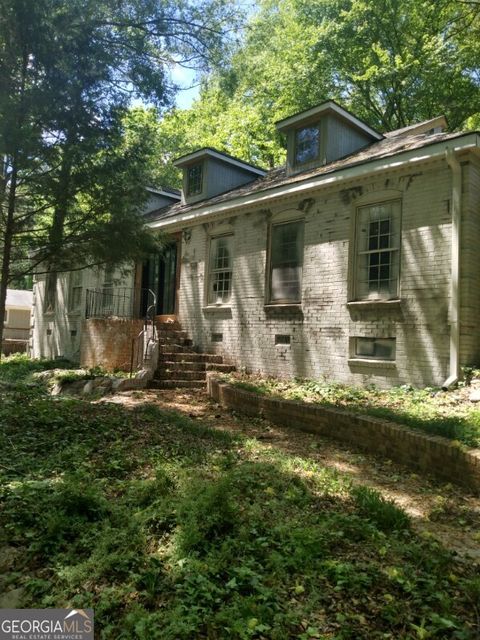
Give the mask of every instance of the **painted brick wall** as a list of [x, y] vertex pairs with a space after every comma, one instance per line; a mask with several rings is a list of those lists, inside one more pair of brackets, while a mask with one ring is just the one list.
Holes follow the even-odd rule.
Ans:
[[[45, 278], [44, 273], [36, 276], [33, 291], [33, 301], [30, 352], [34, 358], [52, 358], [63, 357], [76, 362], [80, 362], [80, 356], [82, 332], [82, 325], [86, 310], [86, 295], [87, 289], [102, 288], [104, 279], [103, 270], [95, 268], [82, 270], [82, 281], [81, 304], [75, 312], [70, 312], [68, 306], [69, 284], [69, 273], [58, 273], [56, 292], [56, 302], [55, 311], [44, 314]], [[123, 287], [134, 287], [134, 271], [125, 274], [118, 268], [114, 273], [116, 286]]]
[[[198, 346], [206, 351], [219, 352], [239, 367], [276, 376], [326, 377], [349, 383], [388, 386], [407, 383], [418, 385], [441, 385], [448, 376], [449, 350], [449, 299], [451, 236], [451, 173], [445, 162], [436, 160], [413, 169], [393, 171], [375, 179], [358, 179], [342, 190], [331, 188], [309, 194], [315, 201], [305, 216], [305, 236], [302, 305], [300, 309], [282, 308], [265, 308], [265, 264], [269, 221], [290, 216], [294, 219], [302, 216], [299, 199], [284, 199], [268, 211], [256, 210], [231, 216], [228, 221], [193, 226], [189, 240], [183, 242], [180, 294], [180, 321]], [[362, 307], [348, 305], [349, 264], [356, 207], [370, 199], [382, 201], [386, 193], [397, 194], [402, 202], [401, 274], [400, 304]], [[478, 169], [470, 167], [464, 173], [469, 186], [465, 189], [464, 208], [468, 208], [468, 228], [463, 235], [476, 234], [464, 259], [462, 287], [470, 293], [465, 298], [462, 358], [464, 362], [478, 358], [478, 331], [473, 320], [478, 314], [478, 295], [473, 302], [472, 292], [478, 289], [479, 278], [478, 267], [472, 270], [473, 257], [478, 253], [480, 182]], [[230, 306], [218, 308], [205, 308], [205, 259], [209, 237], [226, 232], [234, 232], [233, 294]], [[353, 336], [395, 337], [397, 352], [395, 364], [349, 364], [349, 343]], [[274, 345], [276, 334], [291, 335], [291, 345]], [[212, 342], [212, 333], [222, 333], [224, 342]]]
[[87, 368], [97, 366], [101, 366], [110, 371], [117, 369], [128, 371], [130, 367], [130, 363], [132, 348], [132, 340], [137, 337], [143, 326], [143, 320], [117, 319], [92, 319], [84, 320], [82, 326], [82, 336], [80, 358], [80, 366]]

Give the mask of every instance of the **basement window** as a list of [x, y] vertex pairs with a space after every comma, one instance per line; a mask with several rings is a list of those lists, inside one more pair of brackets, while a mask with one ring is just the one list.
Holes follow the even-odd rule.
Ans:
[[396, 349], [396, 338], [384, 338], [356, 337], [354, 340], [354, 358], [368, 360], [391, 361], [395, 361]]

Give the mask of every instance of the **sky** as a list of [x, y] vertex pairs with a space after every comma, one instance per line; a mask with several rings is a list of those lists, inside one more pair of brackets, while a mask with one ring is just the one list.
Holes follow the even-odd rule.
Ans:
[[177, 94], [175, 103], [178, 108], [185, 109], [190, 107], [194, 99], [198, 96], [200, 87], [196, 78], [196, 74], [194, 70], [183, 67], [179, 65], [172, 67], [171, 76], [174, 83], [180, 87], [180, 88]]

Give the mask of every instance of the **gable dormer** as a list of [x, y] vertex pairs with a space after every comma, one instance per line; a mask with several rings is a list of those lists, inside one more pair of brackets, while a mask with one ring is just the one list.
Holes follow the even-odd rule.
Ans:
[[243, 185], [265, 175], [266, 171], [226, 154], [210, 148], [202, 148], [202, 149], [176, 159], [173, 165], [183, 169], [183, 180], [182, 203], [189, 204], [224, 193], [232, 189]]
[[328, 101], [315, 107], [282, 120], [276, 123], [277, 129], [286, 135], [287, 141], [287, 174], [296, 173], [328, 164], [353, 153], [376, 141], [381, 140], [383, 136], [333, 101]]
[[146, 214], [158, 209], [180, 202], [181, 198], [181, 192], [176, 189], [172, 189], [168, 187], [158, 187], [160, 188], [147, 187], [148, 198], [146, 204], [145, 202], [143, 213]]

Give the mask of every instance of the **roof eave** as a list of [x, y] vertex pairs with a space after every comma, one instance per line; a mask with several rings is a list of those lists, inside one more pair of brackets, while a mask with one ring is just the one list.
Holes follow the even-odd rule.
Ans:
[[384, 136], [344, 108], [339, 105], [333, 100], [329, 100], [308, 110], [298, 113], [275, 123], [277, 130], [283, 132], [290, 129], [296, 125], [309, 120], [316, 116], [320, 117], [327, 113], [334, 113], [341, 118], [347, 121], [349, 124], [362, 131], [376, 141], [383, 140]]
[[480, 156], [480, 133], [472, 132], [449, 140], [445, 140], [415, 149], [401, 152], [382, 158], [362, 162], [295, 182], [269, 188], [233, 198], [216, 204], [208, 205], [181, 213], [172, 218], [152, 221], [148, 226], [153, 229], [182, 227], [190, 223], [195, 223], [208, 217], [226, 213], [233, 209], [245, 208], [257, 205], [262, 206], [271, 201], [286, 195], [301, 195], [305, 192], [317, 188], [341, 183], [353, 179], [430, 160], [444, 155], [446, 150], [450, 149], [455, 152], [473, 150]]
[[197, 160], [201, 160], [208, 157], [214, 158], [221, 161], [238, 167], [249, 172], [263, 177], [268, 172], [260, 168], [238, 159], [229, 156], [213, 149], [207, 148], [203, 148], [194, 152], [187, 154], [176, 159], [172, 163], [175, 167], [182, 168]]

